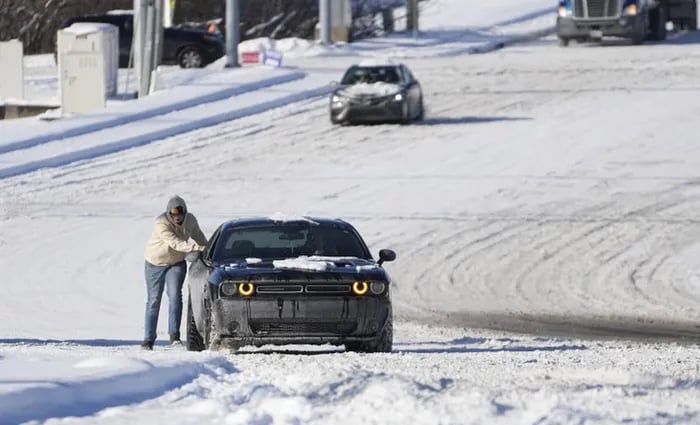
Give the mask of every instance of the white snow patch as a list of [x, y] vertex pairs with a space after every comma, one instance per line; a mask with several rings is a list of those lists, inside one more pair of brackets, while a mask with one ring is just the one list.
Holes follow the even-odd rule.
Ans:
[[66, 28], [62, 30], [79, 36], [103, 31], [116, 31], [115, 26], [110, 24], [104, 23], [81, 22], [77, 22]]
[[366, 67], [374, 67], [391, 66], [395, 66], [399, 64], [396, 61], [390, 58], [383, 58], [377, 57], [379, 58], [373, 58], [365, 59], [359, 62], [357, 66]]
[[305, 216], [288, 215], [280, 212], [277, 212], [267, 218], [271, 219], [272, 221], [279, 222], [305, 221], [312, 223], [316, 223], [316, 222]]
[[307, 257], [300, 257], [291, 259], [277, 260], [273, 261], [274, 268], [317, 271], [325, 271], [334, 266], [333, 262], [327, 261], [312, 260]]

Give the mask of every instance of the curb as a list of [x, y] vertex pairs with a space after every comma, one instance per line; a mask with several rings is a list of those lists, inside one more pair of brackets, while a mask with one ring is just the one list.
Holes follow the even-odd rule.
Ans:
[[[50, 133], [14, 142], [4, 145], [0, 145], [0, 154], [11, 152], [16, 150], [23, 149], [58, 140], [83, 135], [88, 133], [135, 122], [186, 109], [208, 103], [223, 100], [227, 98], [260, 89], [304, 78], [306, 73], [298, 71], [264, 80], [251, 83], [246, 83], [236, 87], [225, 89], [168, 105], [133, 113], [129, 113], [104, 121], [85, 125], [70, 129]], [[98, 117], [94, 116], [81, 116], [85, 118]], [[170, 90], [178, 88], [174, 87]]]
[[325, 85], [318, 88], [308, 90], [240, 109], [218, 114], [208, 117], [174, 126], [169, 128], [155, 131], [106, 144], [63, 154], [43, 160], [31, 162], [11, 167], [0, 169], [0, 179], [11, 177], [32, 172], [44, 168], [52, 168], [67, 165], [78, 161], [90, 159], [145, 145], [164, 138], [176, 136], [187, 132], [260, 113], [279, 107], [304, 100], [329, 94], [333, 89], [333, 87]]

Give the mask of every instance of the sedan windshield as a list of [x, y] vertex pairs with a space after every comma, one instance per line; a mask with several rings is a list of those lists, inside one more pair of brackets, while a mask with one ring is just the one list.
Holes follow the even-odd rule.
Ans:
[[341, 84], [346, 85], [352, 85], [362, 83], [366, 83], [371, 84], [379, 82], [394, 84], [400, 84], [401, 82], [400, 75], [396, 66], [377, 66], [369, 67], [353, 66], [347, 71], [342, 80]]
[[218, 262], [223, 262], [251, 258], [269, 259], [292, 258], [303, 256], [319, 256], [371, 258], [364, 244], [352, 230], [328, 225], [291, 223], [282, 225], [269, 225], [246, 227], [234, 227], [223, 230], [214, 248], [212, 260]]

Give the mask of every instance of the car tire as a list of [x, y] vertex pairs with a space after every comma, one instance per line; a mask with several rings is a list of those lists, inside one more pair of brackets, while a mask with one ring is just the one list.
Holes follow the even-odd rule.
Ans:
[[205, 62], [204, 57], [200, 49], [194, 46], [186, 46], [180, 50], [177, 56], [177, 62], [181, 68], [201, 68], [205, 66]]
[[558, 42], [559, 46], [564, 47], [568, 47], [570, 40], [567, 38], [559, 37]]
[[649, 34], [648, 39], [654, 41], [662, 41], [667, 38], [666, 19], [666, 13], [664, 7], [659, 6], [649, 11]]
[[345, 345], [346, 351], [369, 353], [387, 353], [392, 351], [393, 345], [393, 320], [391, 310], [390, 311], [386, 323], [377, 340], [371, 343], [346, 343]]
[[402, 110], [401, 112], [402, 116], [402, 117], [400, 121], [402, 124], [409, 124], [411, 121], [411, 114], [409, 102], [405, 99], [401, 106]]
[[188, 351], [203, 351], [205, 347], [204, 341], [202, 337], [199, 333], [196, 327], [196, 323], [193, 314], [191, 302], [191, 299], [189, 299], [187, 307], [187, 336], [186, 347]]
[[424, 120], [425, 116], [425, 111], [424, 104], [422, 96], [419, 101], [419, 112], [417, 115], [416, 119], [419, 121], [420, 121]]
[[387, 353], [392, 351], [393, 345], [393, 319], [391, 313], [390, 313], [384, 328], [379, 339], [373, 344], [369, 348], [368, 352], [382, 352]]

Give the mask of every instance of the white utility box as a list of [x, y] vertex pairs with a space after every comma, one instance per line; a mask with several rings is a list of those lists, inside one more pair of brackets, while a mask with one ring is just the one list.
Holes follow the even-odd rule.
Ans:
[[[70, 53], [95, 53], [100, 55], [102, 63], [101, 69], [104, 74], [103, 80], [105, 85], [103, 92], [107, 97], [114, 96], [117, 92], [119, 61], [119, 28], [111, 24], [82, 22], [73, 24], [69, 27], [58, 31], [57, 38], [57, 52], [59, 69], [62, 69], [61, 63], [65, 54]], [[92, 72], [96, 67], [82, 67], [85, 72]], [[59, 83], [63, 75], [59, 74]]]
[[95, 52], [65, 52], [59, 62], [60, 84], [59, 88], [62, 112], [64, 115], [71, 114], [80, 114], [101, 109], [106, 106], [104, 61], [102, 54]]
[[23, 44], [18, 40], [11, 40], [6, 42], [0, 42], [0, 100], [12, 99], [15, 100], [24, 100], [23, 55]]

